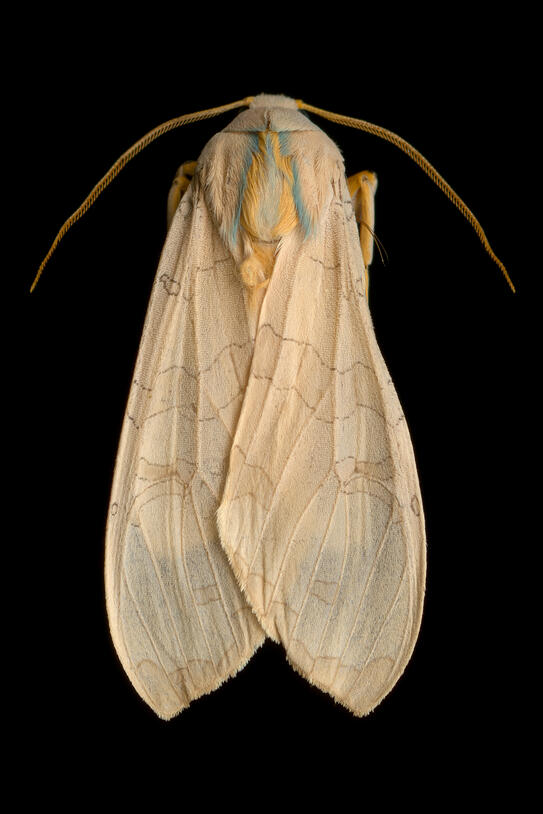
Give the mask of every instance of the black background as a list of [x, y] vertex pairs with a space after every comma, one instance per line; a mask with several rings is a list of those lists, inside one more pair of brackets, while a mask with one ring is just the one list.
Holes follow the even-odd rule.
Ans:
[[[467, 9], [409, 21], [393, 13], [381, 23], [329, 16], [311, 32], [286, 9], [272, 9], [281, 21], [225, 21], [194, 7], [192, 21], [150, 19], [136, 29], [124, 19], [67, 21], [68, 32], [54, 35], [56, 20], [35, 21], [36, 39], [21, 46], [13, 98], [19, 112], [10, 156], [23, 155], [19, 199], [12, 209], [19, 228], [16, 281], [20, 285], [24, 448], [16, 495], [22, 502], [13, 576], [19, 599], [10, 609], [14, 644], [13, 705], [19, 711], [17, 759], [50, 768], [57, 793], [69, 775], [84, 795], [102, 791], [107, 778], [139, 792], [168, 787], [183, 805], [183, 793], [222, 791], [223, 801], [258, 806], [272, 794], [287, 795], [286, 779], [296, 779], [302, 796], [360, 789], [360, 804], [378, 780], [381, 795], [399, 789], [407, 800], [432, 799], [429, 777], [447, 798], [485, 797], [524, 779], [523, 739], [538, 686], [526, 629], [534, 611], [530, 585], [535, 537], [521, 518], [534, 515], [527, 468], [534, 441], [527, 441], [534, 385], [526, 361], [533, 266], [529, 192], [536, 183], [529, 134], [533, 70], [526, 19], [516, 25], [504, 13], [479, 24]], [[62, 242], [32, 296], [26, 290], [59, 227], [122, 152], [153, 127], [180, 114], [223, 104], [259, 92], [282, 93], [326, 109], [366, 119], [400, 134], [426, 156], [474, 212], [519, 289], [514, 296], [468, 224], [434, 184], [400, 151], [375, 137], [312, 117], [342, 149], [348, 174], [367, 168], [377, 172], [376, 231], [389, 256], [384, 266], [375, 253], [369, 296], [376, 334], [408, 420], [420, 474], [428, 535], [428, 586], [422, 629], [413, 657], [395, 689], [367, 719], [357, 719], [290, 669], [278, 645], [266, 644], [237, 676], [168, 723], [158, 720], [136, 694], [120, 666], [109, 637], [103, 593], [103, 537], [116, 449], [150, 289], [165, 235], [165, 203], [178, 164], [197, 157], [206, 141], [237, 113], [186, 126], [163, 137], [134, 160]], [[252, 777], [262, 781], [258, 799], [243, 797]]]

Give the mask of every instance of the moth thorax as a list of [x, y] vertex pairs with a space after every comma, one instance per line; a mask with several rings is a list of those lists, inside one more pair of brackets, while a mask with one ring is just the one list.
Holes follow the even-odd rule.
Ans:
[[265, 287], [268, 283], [272, 273], [280, 240], [291, 232], [299, 222], [294, 193], [295, 177], [291, 157], [283, 152], [284, 144], [283, 134], [272, 131], [265, 131], [257, 133], [258, 141], [251, 153], [251, 161], [247, 171], [241, 204], [240, 221], [244, 236], [245, 256], [239, 269], [244, 284], [251, 288]]

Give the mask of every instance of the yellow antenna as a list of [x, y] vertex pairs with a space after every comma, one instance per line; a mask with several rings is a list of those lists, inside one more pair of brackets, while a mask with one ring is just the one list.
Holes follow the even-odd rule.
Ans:
[[395, 145], [404, 152], [421, 167], [421, 168], [436, 184], [460, 211], [468, 221], [476, 232], [484, 247], [501, 270], [512, 291], [515, 292], [515, 288], [504, 265], [494, 253], [480, 224], [471, 211], [433, 166], [412, 145], [396, 134], [384, 128], [362, 120], [326, 111], [305, 103], [301, 100], [297, 100], [298, 108], [323, 117], [331, 121], [365, 131], [384, 139]]
[[135, 156], [161, 135], [185, 124], [212, 117], [239, 107], [248, 106], [252, 101], [254, 97], [246, 97], [245, 99], [231, 103], [222, 106], [180, 116], [158, 126], [149, 132], [124, 153], [113, 165], [103, 178], [97, 183], [80, 207], [68, 218], [59, 231], [49, 250], [41, 263], [30, 290], [31, 293], [37, 284], [45, 267], [61, 240], [72, 226], [85, 214], [104, 190], [126, 165]]

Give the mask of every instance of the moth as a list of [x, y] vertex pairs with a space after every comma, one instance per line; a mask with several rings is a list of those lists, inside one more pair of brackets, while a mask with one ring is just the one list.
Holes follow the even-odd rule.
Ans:
[[[390, 692], [406, 667], [417, 641], [424, 601], [426, 554], [424, 515], [412, 443], [400, 403], [375, 338], [367, 298], [367, 271], [372, 259], [375, 176], [367, 171], [347, 180], [342, 156], [334, 143], [302, 110], [325, 113], [288, 97], [262, 94], [214, 111], [248, 106], [206, 145], [197, 161], [181, 165], [168, 200], [169, 228], [152, 291], [128, 401], [115, 468], [106, 533], [105, 580], [110, 632], [121, 663], [139, 695], [162, 719], [169, 719], [236, 674], [268, 637], [281, 644], [292, 667], [359, 717], [368, 714]], [[168, 123], [116, 162], [105, 183], [137, 152], [173, 123]], [[43, 265], [64, 233], [103, 190], [102, 183], [64, 226]], [[456, 195], [454, 199], [496, 260], [477, 221]], [[396, 144], [418, 161], [416, 150], [395, 135]], [[443, 187], [441, 178], [422, 156], [421, 166]], [[177, 123], [213, 114], [207, 110]]]

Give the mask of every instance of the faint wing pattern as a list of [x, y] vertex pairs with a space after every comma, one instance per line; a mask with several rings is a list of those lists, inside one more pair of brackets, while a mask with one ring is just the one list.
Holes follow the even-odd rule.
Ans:
[[124, 667], [138, 692], [162, 718], [170, 718], [196, 698], [216, 688], [226, 678], [240, 669], [265, 637], [237, 583], [219, 541], [216, 517], [228, 465], [229, 452], [245, 390], [254, 340], [249, 333], [244, 292], [231, 257], [215, 229], [197, 183], [193, 185], [178, 208], [163, 251], [148, 312], [123, 428], [114, 480], [106, 543], [106, 588], [111, 634]]
[[301, 673], [360, 716], [368, 712], [387, 694], [403, 671], [414, 646], [421, 619], [425, 573], [425, 539], [419, 487], [410, 438], [396, 393], [377, 345], [363, 290], [360, 246], [344, 178], [339, 174], [333, 181], [335, 194], [318, 237], [301, 246], [295, 237], [279, 258], [261, 311], [247, 391], [233, 443], [228, 477], [219, 513], [221, 538], [236, 574], [267, 633], [284, 644], [289, 660]]
[[393, 385], [376, 342], [364, 290], [365, 268], [341, 155], [332, 141], [300, 112], [292, 99], [262, 95], [205, 146], [192, 182], [174, 215], [155, 281], [123, 427], [113, 486], [106, 545], [106, 590], [111, 633], [121, 661], [136, 689], [161, 717], [169, 718], [240, 669], [267, 635], [282, 644], [293, 667], [356, 714], [365, 715], [391, 690], [409, 660], [420, 627], [425, 583], [425, 531], [418, 477], [408, 429]]

